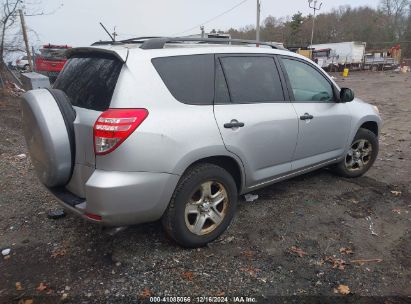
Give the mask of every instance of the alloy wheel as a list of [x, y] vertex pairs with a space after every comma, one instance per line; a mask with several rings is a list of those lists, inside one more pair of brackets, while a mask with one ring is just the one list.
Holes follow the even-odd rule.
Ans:
[[221, 183], [214, 181], [207, 181], [203, 183], [194, 191], [186, 205], [185, 210], [185, 222], [188, 229], [193, 233], [197, 235], [205, 235], [210, 233], [216, 229], [223, 221], [227, 214], [229, 201], [227, 191]]
[[356, 171], [361, 170], [371, 161], [372, 157], [372, 146], [369, 140], [361, 139], [354, 142], [351, 146], [346, 156], [345, 161], [346, 168], [350, 171]]

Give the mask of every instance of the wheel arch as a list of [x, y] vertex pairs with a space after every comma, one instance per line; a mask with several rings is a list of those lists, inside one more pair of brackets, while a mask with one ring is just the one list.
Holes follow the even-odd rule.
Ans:
[[238, 193], [242, 192], [244, 188], [245, 176], [244, 171], [241, 164], [234, 158], [230, 156], [226, 155], [218, 155], [212, 156], [204, 157], [193, 162], [187, 166], [183, 174], [184, 174], [191, 168], [196, 165], [203, 163], [209, 163], [214, 164], [223, 168], [228, 171], [233, 178], [236, 184]]
[[377, 122], [373, 121], [366, 121], [368, 122], [364, 122], [360, 127], [361, 128], [366, 129], [372, 132], [378, 137], [379, 135], [379, 127]]
[[[350, 134], [347, 141], [346, 149], [344, 152], [344, 156], [348, 151], [349, 147], [354, 139], [358, 131], [362, 128], [366, 129], [370, 131], [378, 137], [381, 129], [382, 121], [379, 115], [372, 113], [367, 113], [366, 115], [358, 117], [354, 114], [353, 117], [351, 129]], [[355, 107], [353, 113], [363, 113], [365, 111], [370, 111], [367, 109], [369, 105], [364, 103], [354, 103]]]

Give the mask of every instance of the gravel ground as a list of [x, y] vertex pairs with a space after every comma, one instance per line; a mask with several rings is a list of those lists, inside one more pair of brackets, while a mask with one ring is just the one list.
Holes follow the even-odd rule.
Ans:
[[193, 250], [186, 250], [178, 247], [164, 235], [159, 223], [136, 226], [112, 236], [102, 233], [101, 229], [70, 215], [58, 220], [47, 219], [47, 211], [59, 208], [56, 202], [38, 182], [28, 157], [20, 127], [18, 99], [0, 95], [0, 249], [11, 248], [11, 253], [7, 257], [0, 256], [0, 303], [58, 303], [62, 301], [69, 303], [137, 303], [151, 296], [191, 296], [191, 302], [200, 301], [193, 296], [228, 296], [232, 302], [235, 296], [266, 296], [269, 303], [281, 301], [320, 301], [320, 297], [334, 297], [344, 292], [344, 285], [350, 289], [350, 295], [327, 299], [333, 302], [343, 299], [357, 303], [366, 299], [371, 303], [411, 303], [411, 212], [410, 177], [411, 159], [411, 74], [356, 72], [345, 80], [335, 74], [340, 85], [354, 89], [357, 96], [379, 107], [385, 122], [380, 139], [381, 145], [379, 159], [366, 176], [356, 179], [342, 179], [323, 169], [255, 192], [260, 198], [251, 204], [241, 199], [237, 216], [227, 232], [217, 241], [204, 248]]

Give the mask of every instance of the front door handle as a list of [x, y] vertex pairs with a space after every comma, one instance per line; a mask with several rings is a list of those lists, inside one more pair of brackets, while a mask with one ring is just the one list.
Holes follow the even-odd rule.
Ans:
[[231, 128], [240, 128], [245, 126], [246, 125], [242, 122], [238, 122], [238, 121], [233, 119], [230, 123], [226, 123], [224, 124], [224, 128], [230, 129]]
[[314, 118], [314, 116], [307, 113], [303, 114], [305, 115], [300, 116], [300, 120], [310, 120]]

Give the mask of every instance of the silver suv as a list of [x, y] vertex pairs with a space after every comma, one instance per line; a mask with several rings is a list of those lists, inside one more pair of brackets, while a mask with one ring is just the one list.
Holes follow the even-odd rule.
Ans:
[[312, 61], [274, 45], [261, 43], [258, 48], [250, 41], [167, 38], [129, 40], [117, 43], [99, 43], [91, 47], [71, 49], [68, 53], [69, 60], [52, 89], [28, 91], [22, 98], [23, 128], [31, 158], [40, 180], [58, 199], [65, 208], [92, 222], [115, 227], [161, 220], [167, 233], [183, 247], [202, 246], [214, 240], [227, 229], [235, 213], [238, 196], [289, 178], [326, 166], [345, 177], [360, 177], [371, 167], [378, 154], [378, 138], [381, 121], [377, 108], [355, 98], [351, 89], [341, 88]]

